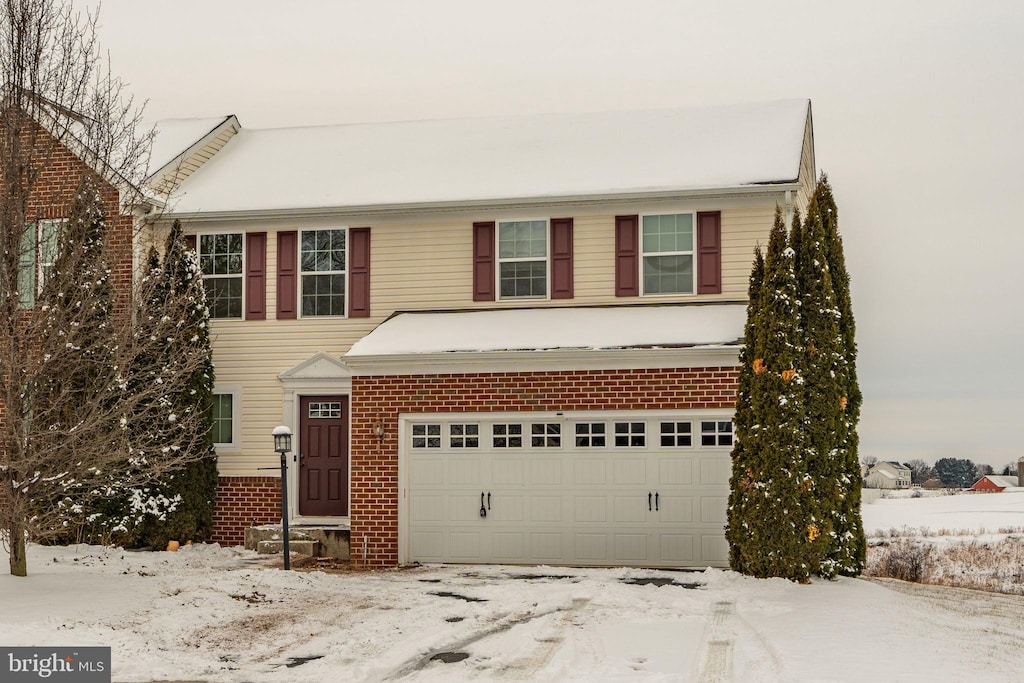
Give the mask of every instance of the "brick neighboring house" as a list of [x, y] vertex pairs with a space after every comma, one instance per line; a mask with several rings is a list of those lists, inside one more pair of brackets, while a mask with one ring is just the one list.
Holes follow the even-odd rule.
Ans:
[[[24, 253], [19, 255], [19, 290], [23, 306], [31, 307], [42, 290], [47, 267], [54, 255], [47, 252], [49, 248], [54, 248], [61, 223], [67, 220], [74, 196], [84, 178], [96, 179], [108, 226], [106, 237], [110, 279], [117, 296], [115, 307], [127, 311], [132, 290], [135, 233], [134, 228], [147, 206], [141, 206], [136, 210], [128, 210], [129, 196], [134, 200], [138, 195], [138, 190], [107, 170], [92, 167], [41, 124], [25, 115], [2, 110], [0, 117], [9, 116], [18, 119], [9, 123], [11, 130], [19, 130], [23, 139], [28, 159], [42, 166], [25, 205], [24, 219], [27, 228], [34, 227], [26, 236]], [[6, 491], [0, 491], [0, 506], [9, 504]], [[0, 420], [6, 420], [6, 407], [0, 400]]]
[[241, 544], [245, 527], [278, 520], [279, 498], [271, 431], [280, 423], [296, 432], [289, 497], [291, 523], [349, 528], [352, 558], [380, 567], [415, 561], [726, 567], [729, 554], [724, 536], [739, 350], [754, 245], [766, 243], [776, 207], [804, 210], [816, 178], [810, 102], [802, 100], [726, 107], [249, 130], [232, 117], [161, 122], [152, 184], [178, 187], [156, 230], [181, 217], [200, 257], [210, 299], [216, 374], [215, 430], [221, 477], [215, 520], [217, 541]]
[[864, 475], [864, 488], [895, 489], [909, 488], [911, 484], [911, 469], [908, 465], [895, 461], [882, 461], [865, 468]]

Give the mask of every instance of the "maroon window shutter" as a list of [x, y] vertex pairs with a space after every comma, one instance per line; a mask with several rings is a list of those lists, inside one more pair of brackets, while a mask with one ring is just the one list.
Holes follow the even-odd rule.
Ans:
[[569, 218], [551, 219], [551, 299], [570, 299], [574, 297], [573, 268], [573, 219]]
[[617, 297], [639, 296], [639, 277], [640, 263], [639, 240], [639, 218], [636, 214], [626, 216], [616, 216], [615, 253], [615, 293]]
[[188, 235], [184, 238], [186, 239], [186, 243], [189, 249], [195, 251], [197, 247], [197, 239], [196, 235]]
[[349, 317], [368, 317], [370, 313], [370, 228], [354, 228], [349, 230]]
[[697, 216], [697, 258], [698, 294], [717, 294], [722, 292], [721, 261], [721, 211], [699, 212]]
[[246, 233], [246, 305], [245, 320], [266, 320], [266, 250], [267, 232], [260, 233]]
[[297, 319], [298, 279], [298, 231], [277, 232], [277, 319]]
[[473, 224], [473, 301], [495, 301], [495, 222], [478, 222]]

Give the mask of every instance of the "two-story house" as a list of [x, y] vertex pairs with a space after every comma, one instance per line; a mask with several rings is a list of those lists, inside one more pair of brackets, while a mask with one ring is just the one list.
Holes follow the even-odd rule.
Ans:
[[245, 527], [278, 519], [279, 498], [271, 431], [283, 423], [297, 434], [289, 495], [291, 524], [332, 524], [350, 528], [351, 557], [375, 566], [420, 561], [672, 566], [728, 565], [724, 534], [740, 344], [754, 246], [765, 243], [777, 205], [787, 213], [804, 208], [816, 178], [810, 104], [803, 100], [727, 107], [445, 120], [260, 130], [246, 129], [234, 118], [165, 122], [157, 142], [161, 177], [177, 188], [160, 226], [179, 217], [194, 240], [208, 289], [217, 381], [215, 432], [221, 477], [216, 513], [217, 541], [240, 544]]
[[865, 468], [864, 474], [864, 488], [889, 489], [899, 489], [911, 487], [912, 474], [911, 469], [907, 464], [895, 461], [880, 461]]

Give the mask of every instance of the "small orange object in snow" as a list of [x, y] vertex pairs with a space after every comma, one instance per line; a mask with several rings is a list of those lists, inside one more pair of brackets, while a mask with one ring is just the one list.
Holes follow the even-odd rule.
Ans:
[[168, 542], [166, 550], [170, 552], [176, 552], [179, 548], [179, 541], [172, 540]]

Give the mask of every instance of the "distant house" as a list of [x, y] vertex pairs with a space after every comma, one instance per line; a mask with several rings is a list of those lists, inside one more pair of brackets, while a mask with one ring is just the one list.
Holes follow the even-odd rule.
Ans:
[[986, 492], [991, 493], [1009, 491], [1024, 491], [1024, 482], [1020, 475], [987, 475], [980, 478], [970, 489], [970, 491], [977, 492]]
[[864, 488], [893, 489], [908, 488], [911, 483], [911, 470], [909, 466], [895, 461], [882, 461], [868, 467], [864, 475]]

